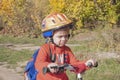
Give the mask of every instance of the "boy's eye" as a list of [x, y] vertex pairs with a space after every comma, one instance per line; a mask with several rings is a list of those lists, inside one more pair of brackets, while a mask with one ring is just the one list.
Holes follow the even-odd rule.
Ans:
[[59, 38], [63, 38], [61, 37], [68, 38], [68, 35], [62, 35], [60, 36], [56, 36]]

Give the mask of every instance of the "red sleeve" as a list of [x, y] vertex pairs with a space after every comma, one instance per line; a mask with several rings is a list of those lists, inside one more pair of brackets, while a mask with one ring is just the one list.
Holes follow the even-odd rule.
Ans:
[[49, 60], [49, 54], [48, 53], [49, 49], [47, 45], [46, 44], [42, 46], [41, 47], [38, 54], [35, 62], [35, 66], [38, 71], [42, 71], [43, 67], [46, 67], [50, 61]]
[[80, 73], [85, 71], [85, 69], [86, 71], [88, 67], [85, 65], [85, 61], [82, 61], [78, 60], [72, 52], [70, 48], [68, 48], [69, 50], [69, 60], [71, 61], [69, 61], [71, 65], [74, 65], [72, 66], [76, 68], [76, 73], [79, 73], [80, 71]]

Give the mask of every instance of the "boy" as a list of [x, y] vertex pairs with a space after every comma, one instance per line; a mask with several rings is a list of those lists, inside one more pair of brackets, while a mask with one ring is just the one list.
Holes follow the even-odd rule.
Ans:
[[[42, 31], [44, 38], [46, 38], [48, 40], [47, 43], [41, 46], [40, 50], [36, 59], [35, 66], [38, 72], [37, 76], [37, 80], [68, 80], [68, 78], [66, 74], [65, 70], [61, 71], [60, 72], [58, 68], [54, 68], [52, 67], [59, 66], [65, 64], [69, 64], [73, 66], [75, 68], [74, 72], [79, 73], [79, 72], [83, 72], [89, 67], [86, 64], [89, 62], [91, 62], [94, 67], [95, 63], [94, 60], [89, 60], [86, 62], [81, 62], [75, 58], [75, 57], [70, 48], [65, 45], [67, 42], [69, 38], [70, 34], [69, 33], [71, 32], [69, 32], [72, 27], [73, 27], [72, 25], [72, 21], [67, 18], [64, 14], [60, 13], [54, 13], [49, 15], [42, 21]], [[50, 71], [45, 74], [42, 73], [44, 72], [42, 72], [44, 67], [47, 67], [49, 70]]]

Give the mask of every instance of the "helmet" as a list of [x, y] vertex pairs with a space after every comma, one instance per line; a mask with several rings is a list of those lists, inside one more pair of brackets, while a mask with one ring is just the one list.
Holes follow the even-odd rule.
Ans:
[[47, 37], [51, 37], [53, 35], [53, 31], [58, 29], [68, 27], [72, 28], [72, 21], [66, 17], [63, 13], [53, 13], [49, 15], [43, 19], [42, 24], [42, 28], [41, 29], [44, 37], [46, 38]]

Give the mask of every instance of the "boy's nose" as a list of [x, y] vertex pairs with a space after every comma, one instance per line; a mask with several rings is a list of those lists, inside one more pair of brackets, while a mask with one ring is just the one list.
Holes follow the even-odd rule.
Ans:
[[65, 40], [65, 37], [62, 37], [61, 40]]
[[67, 37], [64, 36], [60, 39], [63, 40], [67, 40]]

